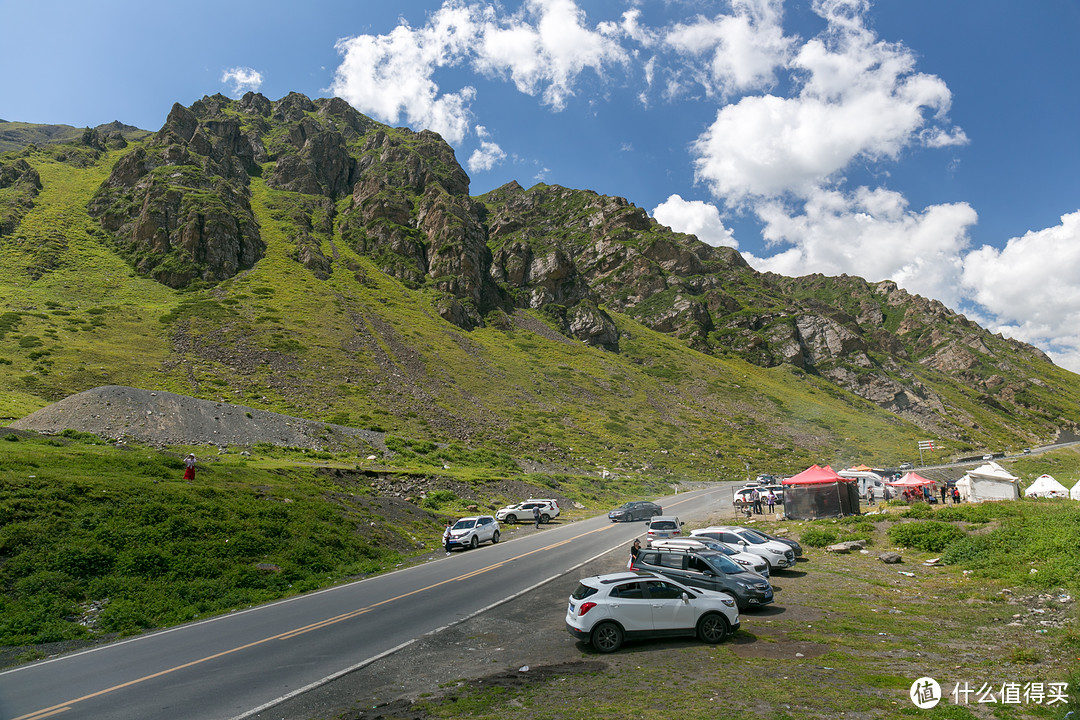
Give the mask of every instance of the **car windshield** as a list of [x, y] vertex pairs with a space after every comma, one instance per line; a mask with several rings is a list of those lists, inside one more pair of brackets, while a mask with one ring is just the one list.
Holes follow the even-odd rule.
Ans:
[[751, 544], [763, 544], [767, 542], [749, 531], [741, 531], [735, 534]]
[[464, 519], [457, 521], [453, 527], [454, 530], [470, 529], [474, 527], [476, 523], [476, 519]]
[[711, 565], [725, 574], [737, 574], [745, 572], [743, 568], [725, 556], [715, 556], [710, 558]]
[[767, 541], [770, 539], [755, 530], [744, 530], [743, 534], [756, 538], [763, 542]]

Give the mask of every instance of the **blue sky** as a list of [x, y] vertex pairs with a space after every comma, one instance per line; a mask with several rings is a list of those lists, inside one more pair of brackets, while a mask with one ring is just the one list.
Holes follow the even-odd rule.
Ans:
[[937, 299], [993, 331], [1035, 344], [1063, 366], [1080, 373], [1080, 51], [1080, 4], [1074, 0], [878, 0], [734, 0], [518, 0], [312, 1], [192, 0], [180, 6], [101, 0], [89, 12], [55, 0], [0, 1], [6, 47], [0, 81], [0, 119], [85, 126], [117, 120], [156, 131], [173, 105], [218, 92], [235, 97], [254, 89], [275, 100], [294, 90], [316, 98], [337, 94], [366, 114], [388, 124], [437, 130], [452, 144], [478, 195], [513, 179], [528, 187], [539, 181], [626, 197], [675, 229], [695, 233], [705, 242], [735, 246], [756, 268], [795, 276], [815, 272], [894, 280], [910, 291]]

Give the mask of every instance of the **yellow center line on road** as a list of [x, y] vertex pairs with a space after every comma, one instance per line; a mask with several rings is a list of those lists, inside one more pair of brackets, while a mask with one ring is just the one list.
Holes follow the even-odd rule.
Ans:
[[384, 605], [454, 582], [470, 579], [484, 573], [536, 553], [553, 549], [585, 536], [610, 529], [614, 525], [608, 525], [597, 529], [586, 531], [565, 540], [558, 541], [545, 546], [476, 570], [421, 588], [416, 589], [352, 611], [216, 653], [154, 673], [14, 718], [11, 720], [40, 720], [70, 709], [70, 706], [154, 679], [272, 641], [290, 639], [310, 631], [323, 628], [361, 615]]

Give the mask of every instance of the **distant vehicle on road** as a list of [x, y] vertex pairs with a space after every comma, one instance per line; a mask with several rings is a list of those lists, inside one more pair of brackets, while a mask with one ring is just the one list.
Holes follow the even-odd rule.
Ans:
[[531, 499], [524, 502], [510, 505], [498, 510], [495, 516], [498, 521], [513, 524], [519, 522], [534, 522], [533, 507], [540, 507], [540, 522], [547, 523], [559, 516], [560, 510], [556, 502], [549, 499]]
[[648, 501], [631, 501], [624, 504], [608, 513], [608, 518], [613, 522], [642, 520], [646, 520], [655, 516], [662, 515], [663, 511], [662, 507], [655, 503]]
[[914, 466], [912, 462], [904, 462], [900, 464], [899, 469], [902, 471], [906, 471], [913, 470]]

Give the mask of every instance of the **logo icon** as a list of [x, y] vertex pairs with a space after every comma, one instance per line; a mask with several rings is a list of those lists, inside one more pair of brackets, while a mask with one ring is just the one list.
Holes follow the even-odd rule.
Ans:
[[940, 685], [937, 681], [930, 677], [924, 676], [914, 681], [910, 688], [909, 695], [913, 703], [920, 709], [930, 709], [936, 706], [942, 698]]

